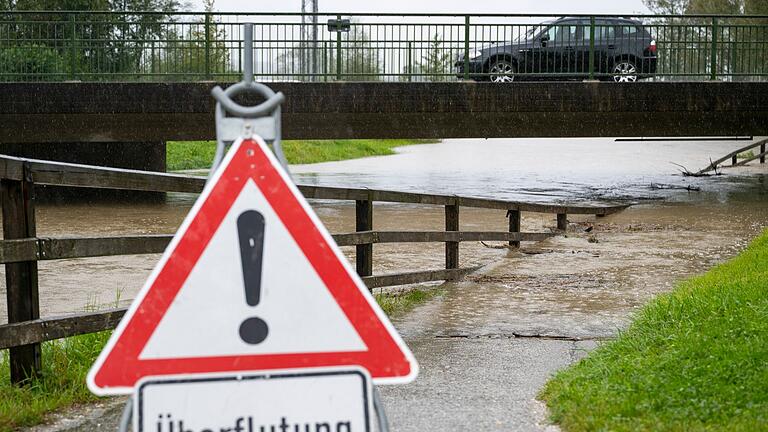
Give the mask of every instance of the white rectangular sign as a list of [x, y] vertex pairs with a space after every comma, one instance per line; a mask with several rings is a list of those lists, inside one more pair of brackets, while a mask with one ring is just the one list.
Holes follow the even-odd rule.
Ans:
[[364, 369], [347, 367], [280, 371], [265, 373], [217, 374], [180, 376], [150, 377], [141, 380], [134, 395], [134, 431], [142, 432], [369, 432], [371, 428], [372, 402], [370, 376]]

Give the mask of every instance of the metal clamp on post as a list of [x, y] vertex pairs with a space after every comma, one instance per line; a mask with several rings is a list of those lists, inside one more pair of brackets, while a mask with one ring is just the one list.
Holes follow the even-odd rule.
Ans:
[[[217, 142], [217, 147], [209, 176], [209, 180], [223, 159], [226, 148], [239, 138], [249, 139], [254, 135], [262, 137], [272, 148], [277, 158], [288, 173], [288, 164], [281, 147], [281, 105], [285, 99], [284, 95], [280, 92], [276, 93], [264, 84], [256, 83], [253, 78], [253, 29], [251, 23], [245, 23], [244, 28], [245, 47], [244, 54], [244, 73], [242, 81], [231, 86], [224, 90], [218, 86], [213, 89], [211, 93], [216, 101], [215, 118]], [[232, 99], [236, 96], [250, 92], [258, 94], [267, 100], [258, 105], [247, 107], [239, 104]]]

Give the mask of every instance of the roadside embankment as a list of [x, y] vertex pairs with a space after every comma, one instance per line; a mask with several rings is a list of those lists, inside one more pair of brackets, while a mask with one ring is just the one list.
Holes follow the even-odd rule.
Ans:
[[[283, 142], [283, 147], [286, 157], [291, 164], [305, 164], [352, 159], [373, 156], [394, 155], [394, 147], [439, 142], [434, 140], [397, 139], [381, 140], [362, 140], [300, 140]], [[209, 168], [214, 156], [216, 145], [215, 141], [193, 141], [187, 142], [173, 141], [167, 143], [167, 171], [172, 171]]]
[[552, 419], [567, 431], [618, 430], [768, 430], [768, 230], [738, 256], [702, 275], [683, 281], [670, 293], [660, 295], [638, 312], [633, 323], [613, 341], [605, 343], [580, 362], [560, 372], [549, 381], [540, 395], [548, 404]]

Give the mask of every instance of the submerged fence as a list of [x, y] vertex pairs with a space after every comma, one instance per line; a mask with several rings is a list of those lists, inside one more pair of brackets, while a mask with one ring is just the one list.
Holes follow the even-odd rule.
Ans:
[[[366, 80], [403, 81], [487, 79], [503, 72], [524, 78], [610, 78], [625, 59], [633, 62], [639, 76], [661, 80], [763, 80], [768, 74], [768, 16], [654, 15], [615, 17], [600, 15], [570, 16], [564, 21], [553, 15], [351, 14], [292, 14], [184, 13], [0, 12], [0, 81], [75, 80], [235, 80], [242, 75], [242, 22], [254, 22], [254, 73], [262, 81], [296, 80], [301, 81]], [[652, 64], [642, 61], [655, 57]]]
[[[112, 329], [119, 323], [126, 309], [116, 309], [98, 312], [77, 313], [55, 317], [40, 317], [38, 289], [38, 261], [92, 257], [163, 253], [173, 235], [141, 235], [110, 237], [43, 237], [37, 232], [34, 193], [36, 185], [45, 185], [143, 191], [200, 193], [205, 185], [206, 178], [16, 158], [0, 155], [0, 203], [2, 211], [3, 238], [0, 242], [0, 263], [5, 265], [8, 317], [9, 324], [0, 325], [0, 350], [9, 349], [11, 380], [17, 384], [41, 369], [40, 343], [49, 340]], [[459, 244], [468, 241], [505, 241], [514, 246], [526, 241], [540, 241], [556, 235], [551, 232], [529, 233], [521, 232], [521, 212], [557, 213], [557, 228], [563, 230], [567, 228], [567, 214], [607, 215], [626, 209], [622, 205], [601, 207], [548, 205], [466, 197], [365, 189], [324, 187], [299, 185], [299, 189], [306, 198], [356, 202], [355, 232], [332, 235], [339, 246], [356, 246], [356, 270], [369, 288], [392, 286], [456, 279], [475, 269], [460, 267]], [[373, 244], [414, 243], [445, 243], [445, 268], [393, 274], [373, 275]], [[373, 228], [374, 202], [404, 203], [445, 206], [445, 231], [378, 231]], [[509, 231], [462, 231], [459, 224], [460, 207], [495, 209], [505, 212], [509, 222]]]

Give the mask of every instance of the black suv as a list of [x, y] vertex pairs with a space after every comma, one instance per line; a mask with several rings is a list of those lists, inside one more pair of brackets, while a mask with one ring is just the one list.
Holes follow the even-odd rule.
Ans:
[[[596, 18], [593, 29], [590, 18], [568, 17], [525, 28], [516, 26], [521, 31], [514, 41], [493, 43], [477, 51], [470, 52], [469, 75], [473, 80], [489, 80], [495, 82], [510, 82], [516, 79], [585, 79], [589, 73], [591, 37], [594, 33], [594, 78], [621, 82], [632, 82], [655, 75], [657, 65], [656, 42], [640, 21], [618, 18]], [[455, 72], [458, 78], [464, 78], [465, 60], [462, 52], [455, 64]]]

